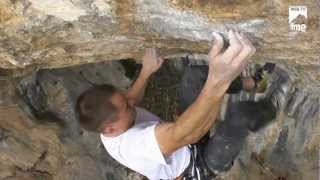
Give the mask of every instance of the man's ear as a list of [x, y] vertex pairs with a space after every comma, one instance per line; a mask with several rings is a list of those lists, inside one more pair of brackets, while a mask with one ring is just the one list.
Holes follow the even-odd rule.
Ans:
[[104, 134], [109, 135], [113, 135], [111, 134], [115, 133], [116, 129], [111, 125], [108, 125], [107, 128], [106, 126], [102, 132]]
[[136, 104], [136, 100], [131, 98], [128, 98], [128, 102], [130, 106], [135, 106]]

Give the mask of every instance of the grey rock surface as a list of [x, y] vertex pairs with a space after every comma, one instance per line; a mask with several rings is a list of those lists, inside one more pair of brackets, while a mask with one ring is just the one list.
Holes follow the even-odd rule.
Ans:
[[[120, 89], [126, 89], [132, 80], [125, 77], [123, 69], [119, 62], [111, 62], [84, 65], [76, 67], [51, 70], [41, 70], [21, 79], [15, 79], [5, 81], [1, 81], [1, 85], [6, 88], [1, 90], [1, 99], [4, 99], [0, 105], [1, 120], [0, 123], [0, 179], [42, 179], [67, 180], [110, 179], [121, 180], [131, 176], [135, 179], [141, 177], [122, 166], [110, 157], [102, 145], [98, 134], [88, 132], [79, 128], [74, 113], [74, 106], [77, 96], [93, 83], [97, 84], [108, 83], [113, 84]], [[7, 93], [11, 96], [6, 97]]]
[[[258, 133], [252, 134], [232, 169], [224, 175], [221, 179], [267, 179], [285, 178], [290, 179], [317, 179], [320, 170], [318, 162], [319, 156], [320, 128], [319, 100], [320, 88], [320, 30], [320, 3], [316, 0], [297, 1], [271, 0], [266, 1], [258, 0], [215, 0], [74, 0], [0, 0], [0, 163], [0, 179], [118, 179], [140, 179], [139, 175], [131, 173], [115, 162], [106, 154], [96, 135], [81, 131], [78, 126], [72, 110], [76, 97], [92, 83], [102, 83], [107, 82], [115, 84], [120, 88], [126, 89], [130, 82], [124, 75], [121, 65], [110, 60], [131, 59], [140, 60], [144, 49], [151, 46], [159, 48], [162, 55], [171, 60], [177, 67], [181, 66], [179, 59], [187, 56], [192, 59], [197, 59], [196, 64], [205, 64], [212, 37], [211, 32], [216, 31], [226, 36], [227, 29], [233, 28], [245, 32], [253, 42], [258, 51], [252, 58], [252, 63], [274, 62], [286, 73], [290, 81], [278, 90], [280, 117]], [[307, 33], [290, 31], [288, 20], [288, 7], [297, 3], [308, 7]], [[260, 95], [243, 93], [232, 98], [237, 101], [248, 98], [258, 99]], [[181, 69], [172, 69], [181, 74]]]

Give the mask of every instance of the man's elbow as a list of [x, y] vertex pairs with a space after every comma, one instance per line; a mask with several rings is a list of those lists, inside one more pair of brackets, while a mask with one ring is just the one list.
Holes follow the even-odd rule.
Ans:
[[127, 97], [128, 104], [132, 106], [136, 106], [136, 105], [140, 104], [140, 100], [138, 98], [134, 97], [129, 94], [125, 94], [126, 99]]
[[138, 105], [139, 103], [136, 99], [132, 98], [128, 98], [128, 101], [129, 105], [134, 106]]
[[199, 140], [200, 135], [196, 134], [198, 133], [192, 132], [188, 133], [184, 128], [179, 126], [175, 122], [171, 122], [169, 123], [161, 123], [156, 126], [155, 132], [160, 148], [161, 152], [165, 155], [169, 155], [171, 154], [180, 148], [187, 145], [195, 143]]
[[197, 143], [199, 140], [200, 139], [198, 135], [194, 134], [191, 134], [189, 135], [185, 137], [184, 137], [183, 141], [184, 141], [186, 145], [191, 144]]
[[178, 128], [175, 129], [175, 131], [176, 135], [172, 137], [176, 137], [175, 140], [176, 142], [180, 142], [181, 144], [186, 145], [192, 144], [198, 142], [199, 139], [201, 138], [199, 134], [194, 131], [190, 133], [185, 134], [184, 132], [180, 132], [182, 131], [186, 131], [183, 129], [178, 127]]

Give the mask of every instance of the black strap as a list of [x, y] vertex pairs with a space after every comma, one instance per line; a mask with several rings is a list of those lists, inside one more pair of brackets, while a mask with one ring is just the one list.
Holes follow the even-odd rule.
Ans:
[[198, 162], [197, 159], [199, 155], [198, 154], [198, 149], [196, 145], [188, 145], [188, 147], [190, 151], [190, 162], [188, 166], [184, 172], [183, 175], [183, 180], [201, 180], [200, 168], [198, 164], [196, 163]]

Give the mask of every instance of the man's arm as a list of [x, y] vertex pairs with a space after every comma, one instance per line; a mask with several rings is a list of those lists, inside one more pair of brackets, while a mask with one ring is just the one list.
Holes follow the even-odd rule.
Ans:
[[209, 70], [207, 80], [197, 99], [177, 119], [175, 122], [169, 123], [164, 123], [157, 125], [155, 132], [157, 140], [161, 150], [164, 155], [169, 155], [178, 149], [188, 144], [195, 143], [205, 134], [206, 134], [217, 117], [223, 96], [231, 83], [241, 72], [247, 64], [249, 58], [254, 54], [255, 49], [247, 38], [242, 33], [241, 35], [237, 32], [229, 31], [230, 47], [223, 53], [220, 52], [223, 46], [223, 40], [221, 36], [216, 33], [214, 35], [215, 41], [209, 54]]
[[145, 54], [142, 59], [142, 68], [140, 73], [137, 79], [134, 83], [129, 89], [126, 94], [126, 96], [129, 100], [130, 105], [137, 105], [142, 101], [144, 94], [145, 89], [147, 85], [147, 83], [151, 75], [155, 72], [160, 68], [164, 61], [161, 57], [159, 57], [156, 51], [156, 49], [152, 48], [147, 48]]
[[130, 104], [132, 105], [136, 105], [140, 104], [143, 98], [145, 89], [150, 76], [150, 74], [147, 74], [142, 71], [141, 71], [138, 77], [134, 83], [129, 89], [127, 92], [126, 96], [128, 99]]

